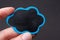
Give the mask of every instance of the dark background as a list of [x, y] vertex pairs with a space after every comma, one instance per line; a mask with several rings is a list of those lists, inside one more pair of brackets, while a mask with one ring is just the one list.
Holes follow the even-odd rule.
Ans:
[[[0, 0], [0, 8], [10, 6], [17, 8], [18, 7], [27, 7], [32, 5], [37, 7], [41, 12], [42, 13], [45, 15], [47, 20], [45, 25], [37, 35], [34, 39], [33, 37], [33, 40], [60, 40], [60, 0]], [[0, 20], [0, 30], [4, 29], [8, 27], [6, 23], [5, 24], [5, 20]]]

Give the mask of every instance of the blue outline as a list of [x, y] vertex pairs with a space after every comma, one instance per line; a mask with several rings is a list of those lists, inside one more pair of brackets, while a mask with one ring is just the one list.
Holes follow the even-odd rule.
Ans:
[[[37, 34], [43, 25], [43, 27], [46, 21], [46, 19], [45, 16], [39, 12], [39, 10], [35, 6], [31, 6], [26, 8], [22, 8], [22, 7], [18, 8], [14, 12], [18, 11], [18, 10], [29, 10], [29, 9], [35, 9], [37, 11], [37, 15], [41, 16], [43, 18], [43, 23], [42, 24], [38, 26], [38, 29], [35, 32], [30, 32], [31, 34]], [[15, 32], [19, 34], [23, 34], [24, 32], [27, 32], [27, 30], [26, 31], [21, 32], [16, 29], [16, 27], [12, 27]], [[10, 18], [14, 16], [14, 14], [11, 15], [6, 18], [6, 22], [9, 26], [12, 26], [8, 22]], [[29, 31], [28, 31], [29, 32]]]

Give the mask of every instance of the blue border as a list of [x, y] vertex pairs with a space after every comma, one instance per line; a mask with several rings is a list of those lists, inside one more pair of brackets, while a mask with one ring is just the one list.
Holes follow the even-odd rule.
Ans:
[[[29, 9], [35, 9], [37, 11], [37, 15], [41, 16], [43, 18], [43, 23], [42, 24], [38, 26], [38, 29], [35, 32], [30, 32], [31, 34], [37, 34], [43, 25], [43, 27], [46, 21], [46, 19], [44, 15], [39, 12], [39, 10], [35, 6], [31, 6], [26, 8], [22, 8], [22, 7], [18, 8], [14, 12], [18, 11], [18, 10], [29, 10]], [[27, 32], [27, 30], [26, 31], [21, 32], [16, 29], [16, 27], [12, 27], [15, 32], [19, 34], [22, 34], [22, 33]], [[6, 22], [9, 26], [12, 26], [8, 22], [10, 18], [14, 16], [14, 14], [11, 15], [6, 18]], [[28, 31], [29, 32], [29, 31]]]

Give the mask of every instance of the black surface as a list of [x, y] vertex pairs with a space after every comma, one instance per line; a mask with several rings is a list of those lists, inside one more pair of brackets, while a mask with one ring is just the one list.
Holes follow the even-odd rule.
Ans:
[[[35, 9], [32, 9], [28, 10], [18, 10], [13, 14], [15, 15], [11, 17], [8, 22], [11, 26], [15, 27], [19, 30], [18, 31], [22, 32], [28, 30], [26, 31], [32, 32], [36, 32], [38, 28], [38, 26], [42, 24], [43, 22], [43, 18], [41, 16], [37, 15], [37, 11]], [[11, 15], [10, 14], [10, 16], [11, 16]]]
[[[32, 5], [36, 6], [37, 7], [38, 7], [42, 14], [43, 13], [46, 17], [47, 21], [45, 25], [41, 30], [37, 36], [35, 36], [37, 37], [32, 40], [60, 40], [60, 0], [0, 0], [0, 8], [8, 6], [12, 6], [16, 8], [19, 7], [26, 7]], [[1, 26], [0, 24], [1, 27], [0, 28], [2, 29], [6, 27], [7, 26], [4, 20], [2, 21], [0, 21]]]

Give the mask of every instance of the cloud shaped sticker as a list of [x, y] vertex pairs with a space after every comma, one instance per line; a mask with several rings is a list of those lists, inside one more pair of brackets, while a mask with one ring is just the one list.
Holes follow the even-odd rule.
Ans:
[[6, 19], [6, 22], [10, 27], [11, 25], [15, 32], [17, 32], [19, 34], [21, 34], [28, 31], [29, 32], [32, 34], [37, 34], [41, 28], [43, 26], [44, 26], [46, 20], [45, 19], [44, 15], [41, 13], [39, 11], [35, 6], [29, 6], [31, 7], [23, 8], [21, 7], [16, 9], [13, 14], [9, 15]]

